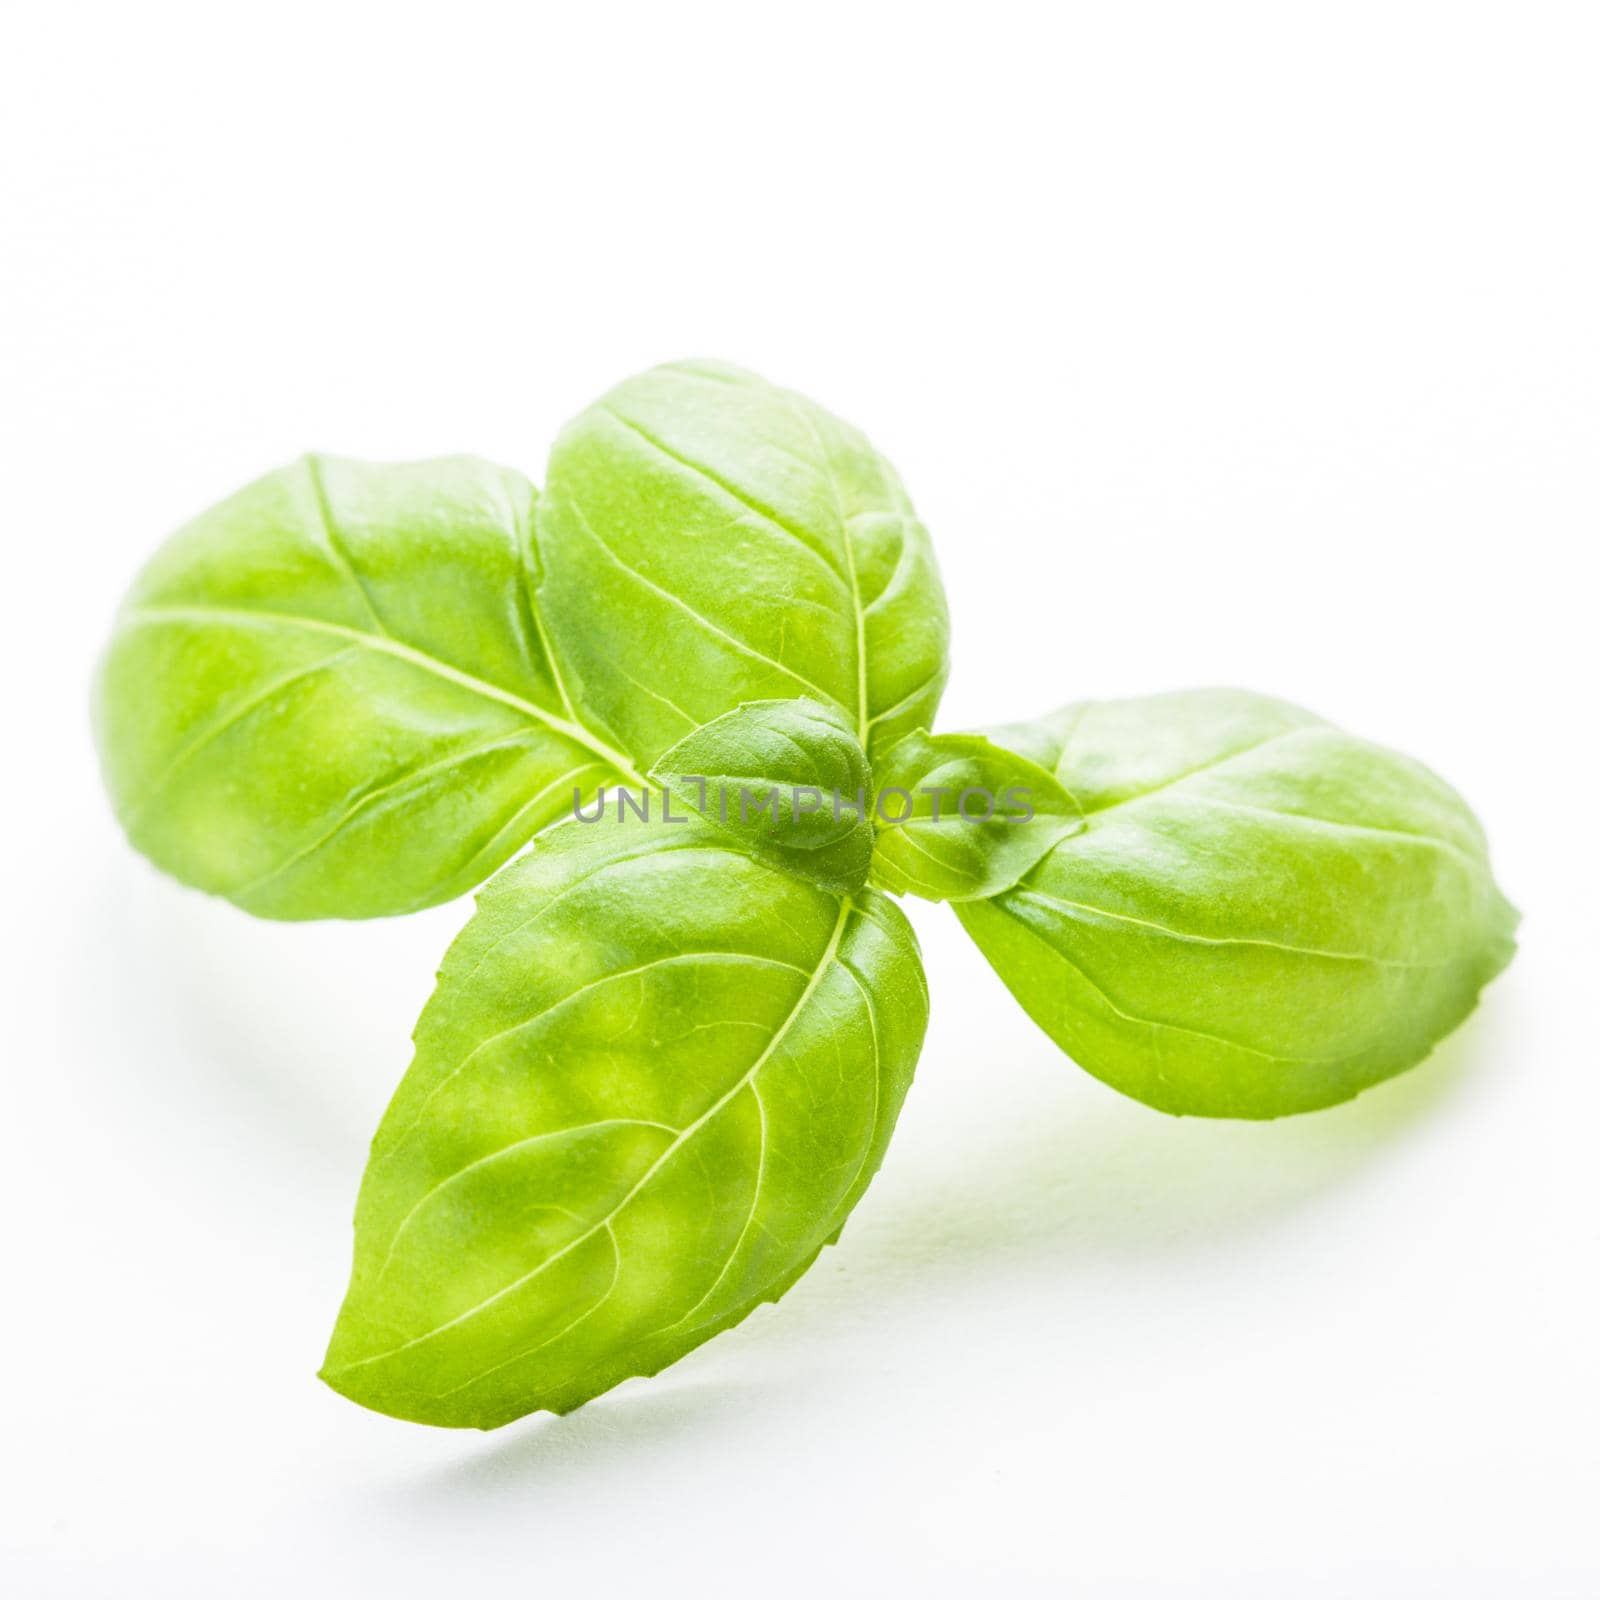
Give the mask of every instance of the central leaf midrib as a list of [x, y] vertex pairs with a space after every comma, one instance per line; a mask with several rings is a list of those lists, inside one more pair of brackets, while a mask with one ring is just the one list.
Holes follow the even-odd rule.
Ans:
[[843, 897], [832, 933], [810, 978], [776, 1033], [741, 1077], [690, 1124], [683, 1128], [608, 1213], [528, 1272], [464, 1312], [388, 1350], [351, 1362], [332, 1371], [340, 1373], [390, 1359], [475, 1317], [520, 1288], [603, 1229], [607, 1229], [668, 1160], [738, 1094], [754, 1081], [799, 1019], [836, 957], [851, 914], [857, 909], [853, 898]]
[[862, 600], [852, 532], [826, 446], [802, 398], [783, 390], [785, 402], [790, 410], [806, 427], [818, 449], [820, 470], [834, 502], [841, 544], [845, 554], [855, 633], [856, 699], [856, 732], [858, 741], [865, 750], [870, 728], [869, 716], [865, 615]]
[[366, 649], [407, 663], [477, 695], [502, 704], [601, 757], [631, 783], [642, 788], [645, 781], [625, 755], [605, 743], [579, 723], [555, 715], [535, 703], [391, 637], [342, 624], [291, 613], [236, 607], [192, 605], [131, 607], [124, 615], [124, 622], [145, 622], [218, 620], [298, 629], [346, 639]]

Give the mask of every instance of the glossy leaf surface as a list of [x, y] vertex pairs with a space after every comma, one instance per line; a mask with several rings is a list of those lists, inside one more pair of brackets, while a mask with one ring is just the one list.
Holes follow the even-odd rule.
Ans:
[[330, 1345], [323, 1377], [344, 1394], [380, 1411], [442, 1425], [493, 1427], [533, 1410], [567, 1411], [631, 1375], [654, 1372], [782, 1292], [836, 1233], [878, 1166], [910, 1079], [926, 1021], [926, 994], [914, 938], [899, 910], [870, 891], [845, 899], [757, 862], [709, 829], [565, 824], [549, 831], [481, 895], [478, 912], [449, 953], [417, 1031], [417, 1054], [378, 1132], [358, 1205], [353, 1282]]
[[173, 876], [269, 918], [362, 917], [402, 912], [452, 898], [484, 879], [542, 826], [571, 807], [573, 790], [615, 780], [619, 759], [578, 722], [529, 605], [533, 487], [518, 474], [466, 457], [387, 467], [309, 456], [248, 486], [175, 534], [140, 575], [121, 613], [96, 682], [96, 721], [104, 771], [117, 813], [134, 844]]
[[946, 677], [948, 629], [944, 598], [928, 537], [894, 471], [860, 433], [808, 400], [726, 364], [690, 362], [654, 369], [615, 388], [566, 427], [553, 449], [537, 521], [543, 576], [537, 599], [586, 703], [613, 740], [648, 765], [693, 730], [745, 701], [806, 696], [844, 709], [861, 745], [874, 757], [913, 727], [930, 725]]
[[1417, 1062], [1474, 1007], [1481, 987], [1511, 959], [1516, 916], [1493, 882], [1481, 827], [1458, 795], [1419, 763], [1351, 736], [1292, 705], [1237, 691], [1200, 691], [1134, 700], [1080, 703], [1033, 724], [998, 730], [993, 737], [1052, 767], [1088, 813], [1086, 829], [1059, 845], [1006, 894], [956, 907], [963, 924], [1033, 1019], [1080, 1065], [1124, 1092], [1168, 1112], [1266, 1118], [1333, 1104]]

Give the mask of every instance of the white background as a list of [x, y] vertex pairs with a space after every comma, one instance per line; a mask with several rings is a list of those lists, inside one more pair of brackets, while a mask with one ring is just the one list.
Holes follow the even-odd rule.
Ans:
[[[1600, 519], [1600, 264], [1596, 13], [1579, 7], [704, 6], [412, 7], [10, 7], [0, 14], [0, 450], [7, 738], [0, 1404], [0, 1584], [19, 1597], [580, 1594], [1566, 1597], [1596, 1594], [1600, 1475], [1595, 552]], [[174, 524], [307, 447], [389, 459], [468, 449], [539, 474], [558, 422], [628, 372], [685, 353], [737, 359], [859, 421], [900, 467], [938, 544], [957, 630], [943, 727], [1033, 715], [1069, 698], [1226, 682], [1277, 692], [1434, 764], [1481, 812], [1504, 885], [1526, 914], [1521, 955], [1472, 1021], [1422, 1068], [1338, 1111], [1262, 1127], [1164, 1119], [1089, 1081], [1033, 1029], [944, 910], [914, 905], [935, 996], [932, 1030], [895, 1147], [843, 1240], [789, 1297], [654, 1380], [490, 1436], [423, 1430], [360, 1411], [313, 1379], [343, 1284], [357, 1177], [436, 963], [468, 903], [387, 925], [267, 926], [164, 881], [121, 843], [99, 789], [85, 713], [89, 670], [123, 585]]]

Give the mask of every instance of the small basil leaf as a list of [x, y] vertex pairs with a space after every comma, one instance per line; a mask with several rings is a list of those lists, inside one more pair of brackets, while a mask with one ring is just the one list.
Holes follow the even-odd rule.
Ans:
[[880, 1162], [910, 1081], [926, 1022], [926, 993], [914, 937], [898, 907], [871, 892], [845, 899], [757, 862], [700, 822], [685, 826], [555, 826], [481, 894], [478, 911], [450, 951], [416, 1033], [416, 1056], [378, 1131], [358, 1205], [353, 1276], [322, 1376], [344, 1395], [391, 1415], [442, 1425], [495, 1427], [534, 1410], [568, 1411], [630, 1376], [653, 1373], [780, 1294], [837, 1233]]
[[911, 893], [925, 899], [958, 901], [991, 896], [1013, 885], [1058, 842], [1084, 826], [1077, 801], [1048, 770], [976, 734], [934, 735], [915, 731], [896, 745], [883, 762], [875, 803], [877, 846], [872, 868], [874, 884], [897, 894]]
[[1169, 1112], [1262, 1119], [1332, 1105], [1418, 1062], [1474, 1008], [1480, 989], [1511, 960], [1517, 915], [1494, 884], [1482, 830], [1460, 796], [1419, 763], [1346, 734], [1302, 710], [1244, 692], [1213, 690], [1071, 706], [1033, 726], [996, 734], [1052, 765], [1089, 813], [1085, 830], [1054, 848], [1019, 885], [994, 899], [957, 906], [961, 921], [1030, 1015], [1081, 1066], [1129, 1095]]
[[536, 525], [544, 572], [539, 598], [556, 646], [611, 738], [649, 765], [691, 731], [745, 701], [802, 696], [839, 706], [869, 755], [931, 721], [947, 674], [948, 625], [944, 597], [928, 537], [893, 470], [860, 433], [805, 399], [731, 366], [694, 361], [655, 369], [620, 385], [567, 426], [553, 449]]
[[152, 560], [129, 594], [97, 676], [95, 711], [102, 765], [115, 808], [133, 844], [167, 872], [263, 917], [365, 917], [402, 912], [455, 897], [486, 877], [582, 791], [627, 772], [625, 760], [581, 724], [554, 669], [527, 595], [534, 488], [517, 473], [464, 457], [388, 467], [312, 456], [254, 482], [180, 530]]
[[797, 873], [828, 889], [848, 893], [865, 885], [874, 842], [870, 811], [870, 769], [847, 717], [836, 708], [802, 699], [747, 703], [688, 735], [659, 760], [649, 776], [667, 787], [674, 803], [687, 806], [722, 828], [759, 859]]

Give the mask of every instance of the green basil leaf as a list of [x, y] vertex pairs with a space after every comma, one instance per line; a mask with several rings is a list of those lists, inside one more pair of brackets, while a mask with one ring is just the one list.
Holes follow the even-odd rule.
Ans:
[[450, 951], [416, 1033], [417, 1054], [377, 1134], [358, 1206], [352, 1283], [332, 1337], [323, 1377], [344, 1395], [389, 1414], [442, 1425], [494, 1427], [534, 1410], [568, 1411], [630, 1376], [653, 1373], [783, 1292], [839, 1230], [879, 1164], [910, 1080], [926, 1022], [926, 993], [914, 937], [898, 907], [871, 892], [845, 899], [757, 862], [700, 822], [684, 828], [565, 824], [548, 831], [482, 893], [477, 913]]
[[865, 885], [874, 845], [870, 808], [871, 769], [844, 712], [807, 699], [749, 702], [688, 735], [657, 761], [650, 778], [667, 787], [673, 801], [716, 823], [756, 857], [838, 892], [849, 893]]
[[1058, 842], [1084, 826], [1076, 800], [1047, 769], [978, 735], [914, 733], [897, 744], [883, 762], [875, 804], [877, 846], [872, 868], [875, 885], [897, 894], [911, 893], [932, 901], [990, 897], [1013, 885]]
[[931, 723], [947, 673], [948, 626], [944, 598], [930, 543], [894, 471], [861, 434], [811, 402], [730, 366], [695, 362], [657, 368], [620, 385], [568, 425], [554, 446], [536, 526], [544, 573], [538, 598], [557, 649], [610, 739], [648, 765], [693, 730], [741, 703], [774, 698], [810, 697], [843, 708], [868, 755], [887, 748], [909, 729]]
[[96, 723], [104, 771], [116, 810], [132, 842], [166, 872], [266, 917], [384, 916], [447, 900], [479, 883], [583, 791], [632, 769], [577, 718], [529, 605], [533, 487], [519, 474], [465, 457], [386, 467], [312, 456], [262, 478], [185, 526], [154, 558], [132, 588], [97, 678]]
[[1084, 1068], [1125, 1093], [1168, 1112], [1261, 1119], [1335, 1104], [1419, 1061], [1474, 1008], [1480, 989], [1510, 961], [1517, 916], [1494, 884], [1482, 830], [1460, 796], [1419, 763], [1355, 738], [1283, 702], [1235, 691], [1201, 691], [1122, 701], [1078, 703], [1032, 726], [1000, 730], [995, 737], [1050, 765], [1087, 811], [1086, 829], [1059, 845], [1006, 894], [956, 907], [963, 924], [1033, 1019]]

